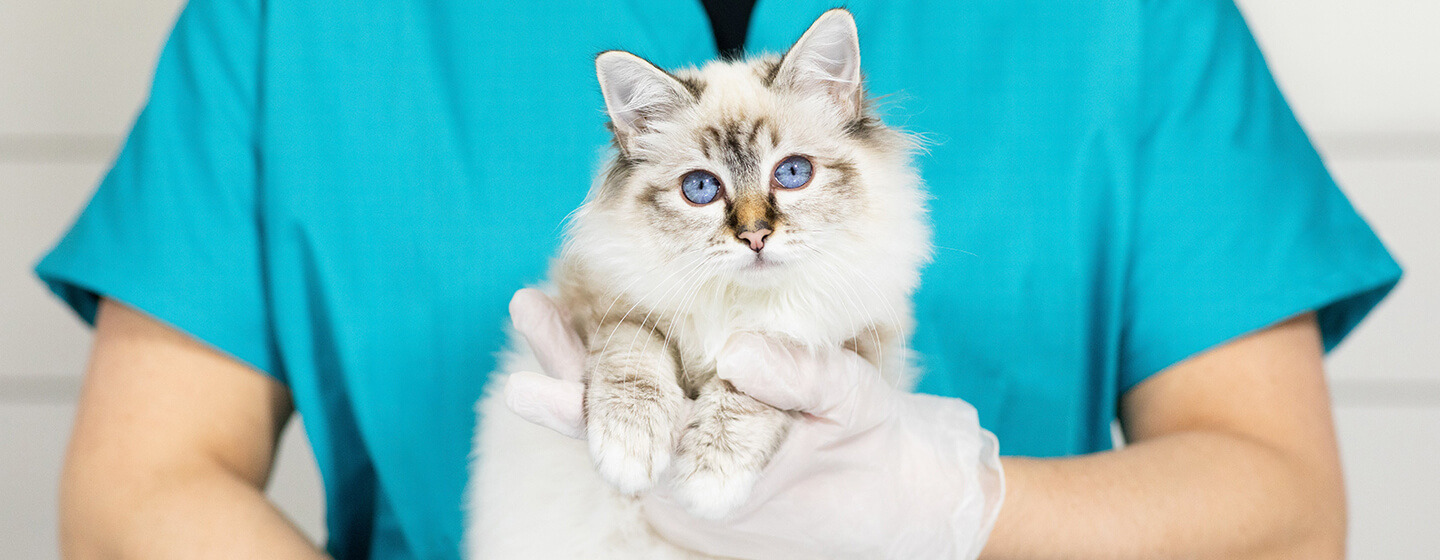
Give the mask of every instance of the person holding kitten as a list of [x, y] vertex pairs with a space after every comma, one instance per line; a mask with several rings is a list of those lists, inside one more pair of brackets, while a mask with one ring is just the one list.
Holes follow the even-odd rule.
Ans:
[[[639, 499], [650, 529], [680, 547], [707, 555], [745, 557], [957, 557], [970, 558], [1343, 557], [1345, 540], [1344, 490], [1321, 360], [1397, 283], [1400, 269], [1336, 187], [1284, 101], [1233, 3], [1186, 1], [1163, 3], [850, 3], [864, 52], [866, 89], [880, 94], [884, 118], [931, 141], [918, 163], [927, 185], [935, 251], [914, 299], [913, 351], [923, 372], [914, 393], [894, 389], [854, 347], [807, 351], [764, 336], [737, 334], [720, 349], [715, 374], [739, 393], [796, 415], [777, 454], [736, 516], [696, 517], [658, 491]], [[37, 271], [97, 332], [62, 484], [62, 541], [66, 557], [448, 558], [460, 556], [473, 413], [509, 316], [546, 371], [510, 383], [506, 402], [526, 419], [573, 437], [586, 429], [577, 385], [585, 358], [565, 311], [537, 292], [516, 290], [543, 277], [566, 216], [586, 198], [598, 147], [608, 140], [591, 57], [621, 47], [668, 69], [709, 60], [719, 53], [784, 51], [828, 5], [808, 2], [722, 3], [420, 3], [386, 0], [345, 7], [246, 0], [193, 0], [184, 10], [161, 57], [150, 99], [95, 198]], [[302, 414], [326, 488], [328, 542], [317, 551], [262, 494], [280, 429], [295, 412]], [[954, 453], [953, 442], [982, 428], [994, 434], [1003, 457]], [[1111, 424], [1118, 419], [1127, 444], [1112, 449]]]

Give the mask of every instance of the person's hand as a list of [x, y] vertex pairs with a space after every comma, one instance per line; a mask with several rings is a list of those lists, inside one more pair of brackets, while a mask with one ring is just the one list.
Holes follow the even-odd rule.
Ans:
[[[979, 427], [974, 409], [962, 400], [901, 392], [887, 385], [873, 366], [856, 354], [839, 348], [808, 351], [783, 345], [756, 334], [738, 334], [727, 343], [718, 360], [716, 373], [747, 394], [778, 408], [803, 412], [761, 477], [747, 503], [727, 517], [712, 521], [693, 517], [668, 498], [664, 483], [643, 498], [648, 520], [656, 531], [672, 542], [711, 555], [746, 558], [977, 558], [1001, 506], [1004, 485], [994, 436]], [[506, 387], [506, 403], [521, 417], [573, 437], [584, 437], [580, 380], [585, 354], [562, 311], [536, 290], [522, 290], [511, 303], [512, 319], [551, 376], [529, 373], [513, 373]]]
[[544, 371], [544, 375], [534, 372], [512, 372], [506, 380], [505, 395], [507, 407], [524, 419], [575, 439], [585, 439], [582, 381], [587, 353], [581, 340], [572, 328], [569, 315], [538, 289], [528, 288], [515, 292], [509, 305], [512, 326], [522, 335]]

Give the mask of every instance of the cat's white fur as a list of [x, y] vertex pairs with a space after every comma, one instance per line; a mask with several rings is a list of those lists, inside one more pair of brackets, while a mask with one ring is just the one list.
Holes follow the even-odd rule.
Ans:
[[[910, 383], [904, 341], [911, 329], [910, 300], [930, 248], [923, 190], [911, 163], [911, 140], [870, 118], [859, 79], [859, 55], [853, 19], [841, 9], [824, 14], [779, 63], [774, 56], [679, 71], [676, 77], [703, 85], [703, 94], [681, 89], [678, 82], [626, 53], [602, 54], [597, 64], [621, 158], [644, 161], [616, 174], [616, 159], [570, 225], [565, 249], [551, 277], [559, 303], [569, 308], [595, 356], [611, 346], [629, 352], [631, 341], [655, 342], [653, 351], [672, 352], [684, 371], [675, 373], [704, 385], [723, 343], [735, 332], [759, 332], [811, 346], [850, 346], [872, 360], [895, 385]], [[591, 417], [591, 441], [574, 440], [524, 421], [507, 409], [501, 391], [508, 371], [542, 371], [520, 337], [515, 336], [479, 405], [465, 549], [469, 558], [701, 558], [663, 540], [648, 528], [634, 493], [645, 491], [665, 468], [680, 470], [686, 483], [676, 491], [700, 512], [719, 516], [745, 498], [762, 462], [735, 463], [677, 448], [667, 414]], [[690, 206], [678, 194], [641, 204], [646, 187], [676, 184], [678, 175], [690, 169], [714, 169], [728, 185], [742, 183], [696, 147], [696, 132], [723, 122], [750, 122], [761, 117], [778, 132], [767, 145], [757, 124], [752, 132], [764, 172], [787, 153], [816, 155], [813, 185], [773, 196], [789, 218], [765, 243], [766, 266], [756, 266], [756, 253], [724, 230], [724, 205]], [[775, 430], [774, 414], [727, 415], [726, 433], [763, 439]], [[687, 226], [662, 232], [651, 228], [657, 212], [685, 220]], [[831, 160], [848, 167], [846, 198], [823, 189], [841, 180], [839, 168], [826, 168]], [[626, 425], [665, 435], [654, 442], [634, 440]], [[638, 324], [626, 331], [609, 323], [622, 313]]]

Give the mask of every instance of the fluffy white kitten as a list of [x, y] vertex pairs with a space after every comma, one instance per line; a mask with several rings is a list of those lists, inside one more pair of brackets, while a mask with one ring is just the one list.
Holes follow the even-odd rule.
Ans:
[[[880, 122], [870, 110], [862, 84], [855, 24], [848, 11], [834, 10], [824, 13], [783, 57], [768, 56], [668, 73], [629, 53], [610, 51], [596, 58], [597, 72], [611, 120], [616, 152], [573, 222], [551, 278], [557, 302], [568, 310], [588, 350], [585, 407], [588, 442], [570, 439], [521, 420], [505, 407], [501, 392], [506, 376], [497, 373], [480, 405], [470, 490], [466, 550], [471, 558], [695, 558], [654, 534], [640, 515], [637, 496], [666, 479], [673, 497], [698, 517], [721, 517], [745, 501], [757, 477], [784, 437], [792, 416], [745, 396], [714, 375], [716, 355], [730, 335], [747, 330], [814, 347], [848, 346], [874, 363], [897, 386], [910, 382], [904, 344], [912, 323], [909, 299], [930, 249], [921, 182], [911, 164], [912, 140]], [[541, 369], [517, 336], [502, 362], [500, 372]], [[695, 401], [689, 418], [680, 418], [685, 398]]]

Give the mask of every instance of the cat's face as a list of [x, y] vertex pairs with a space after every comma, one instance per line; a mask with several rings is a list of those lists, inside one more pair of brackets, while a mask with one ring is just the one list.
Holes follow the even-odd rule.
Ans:
[[628, 53], [609, 51], [596, 60], [618, 151], [571, 230], [571, 245], [613, 265], [615, 280], [634, 274], [633, 283], [649, 293], [654, 305], [685, 298], [686, 287], [706, 283], [744, 290], [803, 290], [861, 299], [876, 288], [908, 295], [915, 282], [916, 270], [929, 253], [920, 183], [909, 162], [909, 137], [887, 128], [867, 110], [859, 70], [859, 53], [853, 20], [845, 11], [831, 11], [822, 16], [783, 58], [771, 56], [740, 62], [717, 62], [671, 75]]

